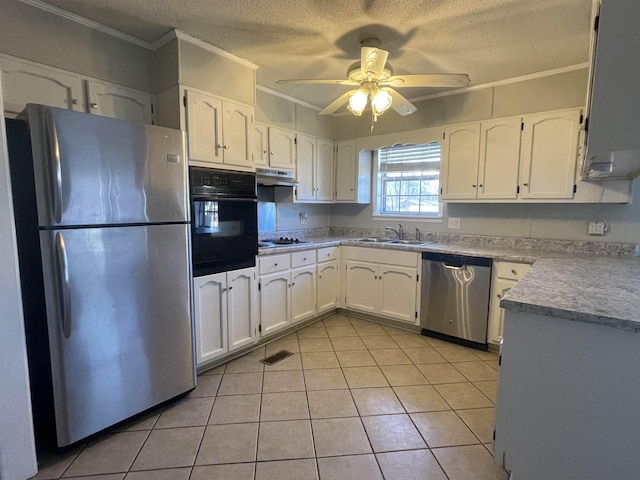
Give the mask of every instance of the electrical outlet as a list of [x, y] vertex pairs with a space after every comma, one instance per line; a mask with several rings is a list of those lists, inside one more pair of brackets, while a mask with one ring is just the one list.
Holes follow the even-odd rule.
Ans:
[[300, 224], [305, 224], [308, 218], [308, 217], [306, 212], [300, 212], [299, 214], [299, 218]]
[[448, 220], [448, 228], [455, 229], [460, 229], [460, 218], [458, 217], [449, 217]]
[[597, 221], [593, 222], [589, 222], [588, 229], [588, 234], [591, 235], [596, 235], [600, 236], [605, 235], [606, 229], [606, 227], [605, 222]]

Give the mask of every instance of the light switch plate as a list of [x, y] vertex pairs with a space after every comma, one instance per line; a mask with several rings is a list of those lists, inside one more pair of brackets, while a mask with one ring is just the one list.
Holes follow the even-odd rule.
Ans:
[[460, 218], [458, 217], [449, 217], [448, 220], [448, 228], [455, 229], [460, 229]]

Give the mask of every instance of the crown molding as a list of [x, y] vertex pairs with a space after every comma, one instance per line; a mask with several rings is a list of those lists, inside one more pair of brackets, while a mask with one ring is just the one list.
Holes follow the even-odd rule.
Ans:
[[153, 50], [152, 44], [133, 36], [109, 27], [54, 6], [43, 2], [39, 0], [17, 0], [23, 3], [72, 21], [92, 29], [97, 30], [114, 37], [149, 50]]
[[473, 91], [500, 86], [531, 80], [587, 68], [591, 65], [587, 62], [582, 63], [534, 73], [502, 80], [460, 88], [418, 97], [410, 98], [408, 99], [412, 102], [417, 102], [430, 99], [448, 96]]
[[[192, 44], [216, 54], [219, 56], [225, 57], [250, 68], [257, 70], [260, 66], [245, 59], [232, 54], [207, 42], [192, 36], [178, 29], [175, 29], [171, 32], [169, 32], [159, 39], [158, 41], [165, 39], [168, 35], [172, 34], [177, 38]], [[157, 48], [171, 39], [173, 37], [170, 37], [161, 44]]]
[[311, 109], [320, 112], [323, 108], [318, 106], [298, 99], [261, 85], [256, 85], [256, 89], [264, 92], [284, 99], [289, 101]]

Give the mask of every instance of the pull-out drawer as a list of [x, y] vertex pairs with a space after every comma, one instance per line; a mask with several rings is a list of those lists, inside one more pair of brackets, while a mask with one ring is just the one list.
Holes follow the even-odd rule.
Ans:
[[303, 251], [295, 252], [291, 253], [291, 268], [295, 268], [308, 265], [315, 264], [316, 260], [316, 250], [305, 250]]
[[496, 273], [498, 278], [508, 279], [515, 280], [520, 280], [529, 269], [530, 265], [529, 264], [509, 262], [496, 262]]
[[271, 273], [279, 271], [288, 270], [290, 267], [290, 254], [283, 254], [281, 255], [270, 255], [262, 256], [258, 257], [259, 269], [259, 274], [262, 275]]
[[319, 263], [327, 261], [334, 260], [338, 259], [339, 253], [339, 247], [335, 246], [331, 247], [318, 248], [317, 252], [317, 262]]

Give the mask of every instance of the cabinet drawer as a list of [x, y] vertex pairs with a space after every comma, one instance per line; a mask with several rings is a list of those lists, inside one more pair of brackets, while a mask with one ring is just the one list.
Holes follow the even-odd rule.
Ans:
[[259, 274], [261, 275], [279, 271], [288, 270], [290, 267], [290, 258], [289, 254], [284, 254], [280, 255], [270, 255], [262, 257], [258, 257], [259, 263]]
[[316, 258], [316, 254], [315, 250], [305, 250], [303, 251], [291, 253], [291, 268], [295, 268], [312, 264], [315, 264]]
[[373, 262], [383, 264], [411, 267], [418, 267], [420, 254], [416, 252], [406, 252], [395, 250], [389, 250], [381, 248], [353, 247], [345, 247], [343, 255], [346, 260], [351, 260]]
[[530, 265], [521, 263], [505, 262], [497, 262], [496, 267], [497, 277], [499, 278], [517, 280], [521, 279], [524, 275], [529, 269]]
[[335, 247], [331, 247], [319, 248], [317, 251], [317, 262], [319, 263], [327, 261], [334, 260], [338, 259], [339, 247], [333, 246]]

